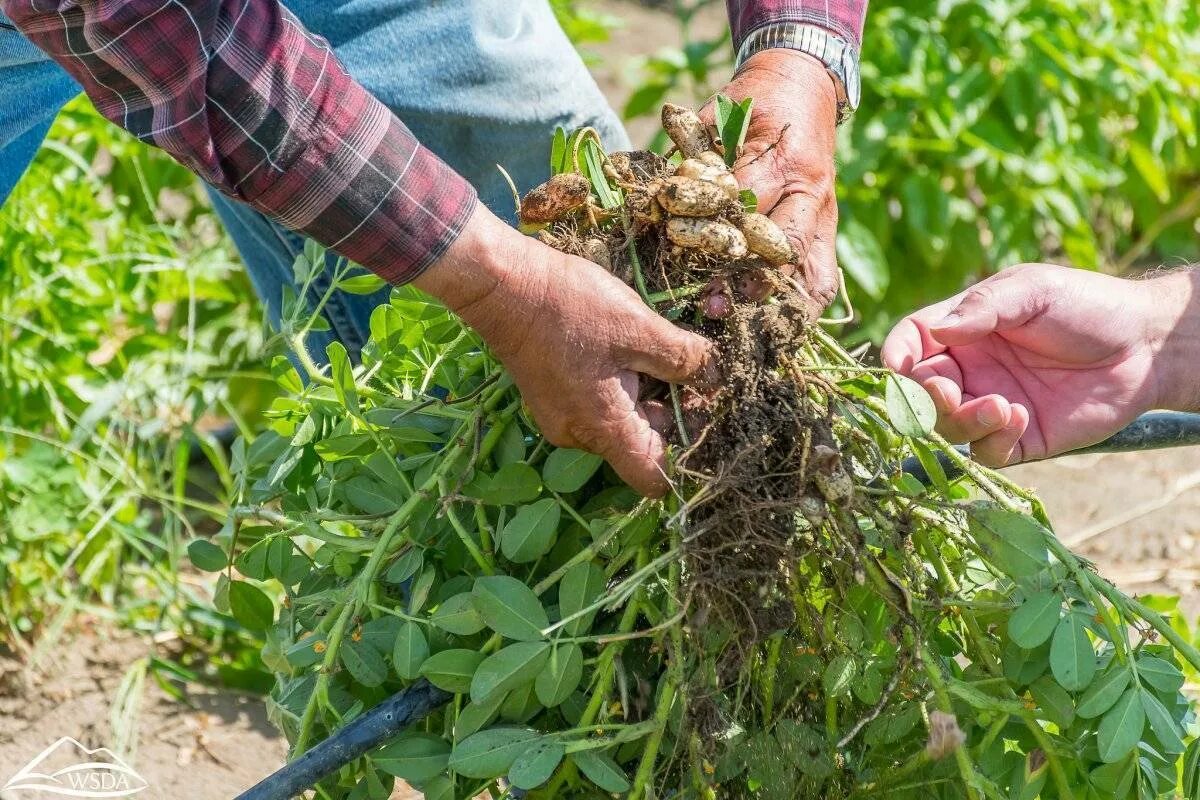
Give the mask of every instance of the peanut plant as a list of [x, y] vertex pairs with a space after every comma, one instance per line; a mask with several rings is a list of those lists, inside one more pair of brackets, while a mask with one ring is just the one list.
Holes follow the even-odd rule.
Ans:
[[[1200, 653], [1158, 612], [1123, 594], [1057, 540], [1036, 497], [959, 453], [933, 432], [933, 404], [915, 383], [857, 361], [782, 293], [733, 291], [748, 270], [767, 283], [786, 277], [783, 266], [749, 249], [722, 249], [674, 236], [678, 214], [705, 213], [712, 224], [745, 227], [752, 198], [737, 190], [701, 213], [676, 201], [699, 180], [721, 186], [724, 165], [700, 152], [691, 173], [652, 154], [608, 154], [585, 132], [558, 135], [552, 168], [560, 176], [525, 199], [525, 224], [553, 246], [588, 251], [670, 318], [691, 322], [721, 344], [726, 386], [705, 397], [701, 420], [681, 387], [658, 387], [675, 416], [674, 492], [662, 502], [640, 499], [589, 453], [550, 446], [523, 411], [519, 394], [482, 341], [436, 303], [405, 287], [375, 311], [361, 366], [331, 344], [327, 370], [307, 359], [299, 311], [288, 325], [300, 371], [280, 356], [271, 369], [284, 393], [268, 411], [269, 429], [235, 444], [232, 462], [238, 502], [220, 536], [188, 548], [197, 567], [220, 573], [216, 605], [265, 638], [263, 660], [276, 677], [269, 710], [297, 756], [394, 692], [426, 680], [446, 693], [449, 702], [408, 732], [323, 781], [314, 791], [321, 798], [386, 798], [399, 778], [433, 798], [507, 797], [971, 798], [1196, 798], [1200, 761], [1181, 667], [1200, 668]], [[724, 116], [722, 137], [702, 144], [718, 154], [745, 123], [750, 107]], [[930, 478], [927, 486], [900, 468], [906, 458], [917, 458]], [[313, 250], [300, 270], [311, 277], [326, 261]], [[713, 308], [714, 284], [732, 308]], [[956, 465], [963, 477], [951, 481], [941, 463]], [[571, 202], [546, 203], [564, 186]]]

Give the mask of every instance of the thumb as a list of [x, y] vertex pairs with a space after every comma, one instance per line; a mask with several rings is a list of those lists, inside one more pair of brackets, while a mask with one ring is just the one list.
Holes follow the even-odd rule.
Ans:
[[704, 337], [679, 327], [651, 312], [634, 343], [623, 348], [616, 356], [620, 367], [645, 374], [666, 382], [716, 385], [720, 380], [714, 345]]
[[973, 343], [990, 334], [1013, 329], [1026, 324], [1044, 312], [1050, 297], [1037, 282], [1014, 275], [987, 280], [968, 290], [958, 304], [941, 319], [929, 325], [930, 334], [939, 343], [946, 346], [961, 346]]

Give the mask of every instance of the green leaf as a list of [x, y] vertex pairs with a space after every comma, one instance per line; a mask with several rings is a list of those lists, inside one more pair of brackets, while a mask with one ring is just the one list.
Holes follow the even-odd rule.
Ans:
[[382, 656], [377, 649], [364, 641], [348, 641], [343, 644], [339, 654], [342, 662], [355, 680], [364, 686], [373, 687], [381, 685], [386, 679], [388, 671], [387, 665]]
[[856, 669], [855, 659], [848, 655], [839, 655], [830, 661], [824, 673], [822, 684], [826, 694], [832, 697], [839, 697], [848, 694], [855, 677]]
[[413, 680], [420, 676], [422, 666], [429, 657], [429, 648], [427, 638], [419, 625], [410, 621], [404, 621], [400, 627], [396, 636], [393, 648], [393, 665], [399, 677], [406, 680]]
[[268, 573], [286, 586], [296, 584], [303, 578], [303, 574], [297, 575], [297, 571], [293, 565], [294, 548], [291, 539], [285, 535], [278, 535], [268, 540], [267, 551], [267, 565]]
[[345, 278], [338, 282], [337, 289], [355, 295], [368, 295], [376, 293], [388, 285], [382, 278], [374, 274], [366, 274]]
[[924, 388], [909, 378], [895, 374], [888, 374], [886, 382], [885, 399], [890, 421], [897, 431], [903, 435], [915, 438], [927, 438], [932, 432], [937, 419], [937, 412], [932, 400]]
[[1008, 628], [1009, 638], [1019, 646], [1026, 649], [1031, 649], [1045, 642], [1053, 633], [1060, 619], [1062, 600], [1056, 593], [1047, 591], [1030, 595], [1013, 614], [1009, 621]]
[[498, 694], [484, 703], [468, 703], [457, 715], [454, 726], [454, 737], [456, 741], [460, 741], [473, 734], [493, 721], [498, 714], [505, 697]]
[[469, 636], [477, 633], [485, 627], [483, 620], [475, 606], [471, 592], [464, 592], [453, 596], [443, 602], [433, 614], [431, 620], [435, 626], [450, 633], [462, 636]]
[[410, 587], [409, 606], [409, 615], [415, 615], [423, 608], [434, 583], [437, 579], [437, 569], [432, 565], [428, 565]]
[[534, 680], [547, 662], [550, 652], [550, 644], [541, 642], [519, 642], [507, 646], [485, 659], [474, 673], [470, 688], [471, 701], [481, 704]]
[[715, 103], [715, 123], [725, 151], [725, 162], [731, 169], [736, 162], [740, 148], [744, 145], [749, 125], [754, 98], [747, 98], [739, 104], [723, 94], [718, 94]]
[[1062, 730], [1068, 729], [1075, 717], [1076, 711], [1070, 694], [1051, 677], [1047, 675], [1039, 678], [1030, 685], [1029, 690], [1032, 697], [1045, 714], [1047, 719], [1055, 723]]
[[483, 654], [475, 650], [451, 649], [434, 654], [425, 660], [420, 669], [420, 675], [426, 678], [434, 685], [446, 691], [458, 694], [465, 694], [469, 692], [473, 675], [484, 658]]
[[[508, 423], [500, 437], [496, 447], [493, 451], [493, 455], [498, 465], [502, 468], [510, 464], [524, 461], [526, 453], [525, 435], [519, 423], [514, 420]], [[540, 488], [540, 476], [538, 482]]]
[[188, 544], [187, 551], [190, 560], [194, 566], [203, 571], [210, 572], [218, 572], [228, 566], [228, 559], [223, 549], [207, 540], [201, 539], [195, 539]]
[[550, 167], [552, 176], [566, 172], [568, 168], [569, 155], [567, 149], [567, 135], [565, 131], [562, 127], [557, 127], [553, 137], [551, 152], [551, 160]]
[[591, 137], [583, 141], [580, 148], [583, 158], [582, 170], [591, 183], [593, 189], [603, 208], [608, 209], [618, 208], [622, 202], [620, 195], [610, 186], [603, 170], [603, 161], [604, 155], [599, 145]]
[[[590, 562], [583, 562], [569, 569], [564, 575], [559, 585], [559, 611], [561, 619], [566, 619], [583, 609], [592, 605], [600, 596], [606, 585], [604, 570]], [[563, 628], [564, 634], [568, 636], [580, 636], [587, 633], [595, 616], [593, 611], [565, 624]]]
[[583, 750], [571, 754], [570, 758], [587, 778], [604, 791], [612, 793], [621, 793], [629, 790], [630, 784], [626, 775], [612, 758], [606, 754], [593, 750]]
[[1142, 656], [1137, 659], [1138, 674], [1141, 681], [1162, 693], [1173, 693], [1179, 691], [1184, 683], [1184, 676], [1176, 665], [1156, 656]]
[[1160, 160], [1151, 151], [1146, 145], [1139, 141], [1134, 140], [1129, 142], [1129, 153], [1131, 161], [1143, 179], [1160, 202], [1167, 203], [1170, 199], [1171, 194], [1169, 180]]
[[545, 610], [532, 590], [522, 582], [510, 576], [488, 576], [476, 579], [473, 590], [476, 608], [489, 628], [505, 637], [519, 641], [543, 641], [542, 630], [549, 626], [549, 621]]
[[397, 492], [366, 476], [360, 475], [349, 480], [343, 487], [347, 500], [357, 509], [367, 514], [390, 514], [399, 509], [401, 498], [397, 496]]
[[877, 239], [870, 229], [853, 217], [840, 222], [836, 243], [837, 261], [867, 296], [874, 300], [880, 300], [884, 297], [890, 281], [890, 271], [888, 262], [883, 250]]
[[1174, 718], [1164, 704], [1147, 689], [1141, 688], [1141, 702], [1149, 725], [1160, 743], [1162, 751], [1166, 754], [1176, 756], [1184, 752], [1185, 746], [1181, 737], [1183, 732], [1181, 723]]
[[1094, 649], [1079, 615], [1069, 614], [1060, 621], [1053, 634], [1050, 651], [1050, 665], [1052, 673], [1062, 687], [1073, 692], [1083, 691], [1090, 683], [1095, 674], [1097, 661]]
[[[534, 468], [520, 461], [503, 465], [491, 478], [480, 499], [489, 504], [515, 506], [535, 500], [541, 492], [542, 484], [541, 477]], [[515, 425], [509, 429], [516, 429]]]
[[440, 737], [424, 733], [405, 733], [372, 755], [372, 760], [377, 767], [387, 773], [411, 783], [420, 783], [431, 780], [446, 770], [451, 750], [450, 744]]
[[529, 563], [535, 561], [549, 551], [553, 545], [556, 535], [561, 513], [557, 499], [547, 498], [528, 505], [522, 506], [499, 533], [500, 548], [505, 558], [515, 563]]
[[228, 593], [230, 609], [233, 616], [240, 624], [252, 631], [264, 631], [270, 627], [274, 619], [274, 606], [268, 596], [254, 585], [241, 581], [230, 582]]
[[1119, 760], [1133, 750], [1142, 737], [1145, 724], [1145, 713], [1141, 700], [1139, 687], [1133, 686], [1128, 689], [1111, 709], [1103, 717], [1097, 730], [1097, 742], [1100, 759], [1106, 763], [1111, 763]]
[[541, 737], [533, 731], [522, 728], [497, 727], [482, 731], [467, 738], [454, 747], [449, 760], [449, 767], [460, 775], [476, 779], [491, 779], [505, 774], [518, 756], [528, 748], [529, 744]]
[[1182, 778], [1183, 799], [1188, 800], [1200, 800], [1200, 739], [1194, 739], [1187, 747], [1183, 759]]
[[739, 193], [739, 201], [745, 213], [749, 214], [758, 212], [759, 201], [756, 194], [750, 189], [742, 189]]
[[543, 739], [524, 750], [516, 757], [508, 771], [509, 782], [518, 789], [530, 790], [542, 785], [551, 777], [565, 756], [565, 748], [563, 744], [553, 739]]
[[1031, 517], [1002, 508], [992, 503], [978, 501], [968, 505], [968, 520], [970, 533], [985, 556], [1007, 575], [1017, 580], [1035, 575], [1048, 565], [1049, 557], [1045, 542], [1049, 533]]
[[660, 107], [666, 94], [673, 87], [669, 81], [653, 80], [642, 84], [629, 98], [622, 112], [623, 119], [631, 119], [648, 113]]
[[500, 708], [500, 717], [510, 722], [521, 724], [528, 722], [543, 708], [537, 699], [532, 683], [526, 683], [509, 692], [504, 698]]
[[424, 551], [419, 547], [412, 547], [401, 554], [384, 575], [387, 582], [398, 584], [406, 581], [423, 568], [424, 564]]
[[545, 667], [535, 678], [535, 691], [540, 702], [548, 708], [553, 708], [563, 703], [580, 684], [583, 672], [583, 653], [578, 644], [570, 643], [555, 648]]
[[356, 416], [360, 414], [357, 391], [354, 378], [353, 371], [346, 349], [342, 343], [336, 340], [327, 345], [326, 352], [330, 365], [334, 391], [340, 403]]
[[1112, 665], [1091, 684], [1079, 700], [1077, 711], [1079, 717], [1086, 719], [1098, 717], [1112, 707], [1125, 691], [1131, 679], [1131, 672], [1126, 665], [1114, 661]]
[[581, 488], [603, 463], [602, 457], [576, 449], [559, 448], [550, 453], [542, 469], [544, 483], [550, 490], [561, 493], [573, 492]]

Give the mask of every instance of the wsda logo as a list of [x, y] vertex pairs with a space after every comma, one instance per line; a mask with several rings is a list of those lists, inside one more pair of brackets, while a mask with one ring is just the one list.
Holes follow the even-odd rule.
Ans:
[[4, 792], [30, 792], [30, 797], [119, 798], [131, 797], [149, 787], [145, 780], [107, 748], [88, 749], [70, 737], [62, 737], [39, 754], [4, 785]]

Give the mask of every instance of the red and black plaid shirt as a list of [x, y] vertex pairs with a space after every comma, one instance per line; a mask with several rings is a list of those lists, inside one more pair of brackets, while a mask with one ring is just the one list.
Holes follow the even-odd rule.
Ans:
[[[453, 242], [476, 205], [475, 189], [415, 139], [399, 120], [345, 71], [325, 40], [310, 33], [277, 0], [0, 0], [0, 7], [22, 32], [74, 76], [102, 114], [149, 144], [159, 146], [218, 189], [397, 283], [415, 278]], [[858, 41], [866, 0], [728, 0], [736, 42], [766, 22], [791, 21], [817, 23]]]

